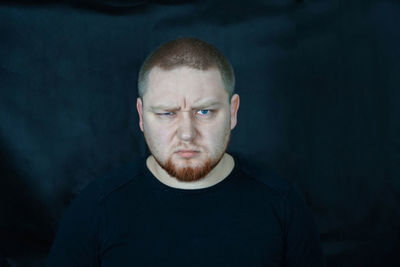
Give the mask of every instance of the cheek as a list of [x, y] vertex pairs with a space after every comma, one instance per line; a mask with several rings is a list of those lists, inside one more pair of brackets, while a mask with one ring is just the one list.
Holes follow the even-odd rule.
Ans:
[[170, 143], [171, 138], [170, 137], [168, 132], [164, 130], [158, 131], [158, 134], [156, 138], [157, 138], [161, 146], [162, 145], [164, 147], [168, 146]]
[[156, 124], [149, 124], [144, 126], [147, 135], [151, 140], [153, 144], [154, 144], [161, 149], [166, 146], [170, 143], [170, 132], [166, 127], [158, 126], [157, 128]]
[[219, 122], [211, 127], [207, 127], [207, 128], [202, 130], [202, 140], [209, 148], [210, 149], [216, 148], [217, 147], [224, 142], [227, 130], [228, 129], [226, 128], [230, 126], [224, 122]]

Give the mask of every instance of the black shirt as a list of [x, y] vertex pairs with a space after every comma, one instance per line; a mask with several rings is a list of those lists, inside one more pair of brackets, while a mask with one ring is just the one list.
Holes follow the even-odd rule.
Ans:
[[94, 181], [74, 199], [63, 217], [47, 262], [47, 266], [298, 266], [325, 266], [321, 250], [319, 239], [310, 210], [293, 186], [278, 177], [255, 168], [235, 157], [235, 167], [228, 177], [212, 187], [190, 190], [172, 188], [159, 182], [147, 168], [143, 158], [105, 177]]

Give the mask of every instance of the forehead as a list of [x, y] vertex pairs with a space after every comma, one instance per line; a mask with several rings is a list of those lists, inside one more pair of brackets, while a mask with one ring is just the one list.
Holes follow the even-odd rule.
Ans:
[[170, 70], [164, 70], [158, 67], [154, 67], [149, 73], [147, 81], [147, 88], [145, 96], [146, 100], [150, 102], [166, 102], [178, 104], [184, 99], [191, 103], [207, 98], [208, 99], [222, 100], [226, 98], [226, 93], [219, 70], [215, 68], [211, 68], [207, 70], [199, 70], [187, 67], [180, 67]]

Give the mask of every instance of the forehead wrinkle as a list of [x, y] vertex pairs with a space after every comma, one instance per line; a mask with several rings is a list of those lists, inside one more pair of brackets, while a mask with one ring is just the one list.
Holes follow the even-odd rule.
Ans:
[[194, 102], [193, 106], [208, 106], [217, 104], [221, 104], [221, 101], [217, 99], [213, 99], [207, 98], [205, 99], [201, 99], [195, 102]]
[[[192, 109], [196, 109], [205, 107], [221, 105], [222, 104], [220, 101], [216, 100], [207, 100], [203, 101], [197, 101], [192, 107]], [[153, 110], [181, 110], [181, 107], [173, 105], [157, 104], [150, 107]], [[184, 101], [184, 108], [186, 108], [186, 101]]]
[[[177, 109], [180, 107], [189, 108], [190, 102], [192, 102], [193, 106], [205, 106], [211, 104], [207, 102], [218, 102], [219, 105], [224, 105], [225, 101], [221, 101], [224, 97], [223, 93], [225, 92], [219, 71], [216, 69], [212, 69], [205, 71], [195, 70], [185, 67], [167, 71], [159, 68], [154, 68], [150, 73], [150, 77], [149, 89], [152, 88], [149, 92], [153, 99], [158, 101], [151, 101], [156, 105], [150, 105], [155, 107], [172, 108]], [[193, 80], [190, 79], [186, 82], [182, 81], [182, 77], [190, 77], [194, 78], [199, 77], [201, 78]], [[189, 90], [189, 96], [185, 89], [195, 89], [196, 92], [191, 92], [194, 90]], [[182, 101], [176, 101], [182, 96]], [[174, 89], [179, 90], [175, 93]], [[189, 86], [194, 88], [185, 88]], [[218, 73], [217, 77], [214, 72]], [[161, 88], [161, 92], [157, 90]], [[192, 98], [194, 101], [190, 101]]]

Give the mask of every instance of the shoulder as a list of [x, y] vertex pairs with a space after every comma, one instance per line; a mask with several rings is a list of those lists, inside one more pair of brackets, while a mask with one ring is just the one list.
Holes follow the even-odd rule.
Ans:
[[311, 207], [307, 204], [300, 188], [295, 184], [281, 177], [269, 168], [268, 168], [266, 164], [253, 156], [249, 156], [236, 153], [234, 155], [241, 170], [254, 181], [258, 183], [258, 187], [264, 187], [263, 193], [271, 193], [278, 197], [284, 203], [285, 215], [286, 220], [289, 221], [303, 222], [305, 223], [302, 225], [313, 224], [313, 217]]
[[101, 219], [101, 201], [114, 192], [125, 185], [134, 182], [143, 170], [143, 162], [141, 158], [135, 158], [128, 164], [117, 169], [102, 177], [96, 179], [87, 185], [71, 202], [64, 213], [58, 227], [56, 237], [54, 242], [47, 262], [47, 266], [94, 266], [97, 261], [97, 247], [99, 240], [97, 225]]
[[271, 190], [283, 196], [287, 195], [293, 187], [291, 183], [285, 179], [281, 177], [269, 167], [268, 167], [266, 163], [260, 159], [254, 156], [246, 154], [235, 152], [236, 153], [231, 153], [239, 167], [246, 175], [250, 177], [262, 186], [267, 187]]
[[142, 175], [145, 167], [145, 157], [134, 157], [129, 163], [119, 167], [111, 171], [103, 176], [96, 179], [87, 185], [76, 197], [72, 202], [79, 202], [88, 201], [99, 204], [101, 202], [114, 192], [130, 183], [134, 183], [139, 175]]
[[234, 153], [230, 153], [233, 157], [238, 165], [241, 171], [262, 187], [276, 195], [278, 195], [285, 200], [295, 199], [302, 198], [300, 191], [295, 184], [282, 177], [270, 168], [267, 163], [256, 157], [251, 155], [235, 152]]

